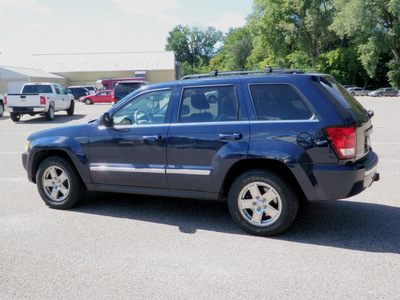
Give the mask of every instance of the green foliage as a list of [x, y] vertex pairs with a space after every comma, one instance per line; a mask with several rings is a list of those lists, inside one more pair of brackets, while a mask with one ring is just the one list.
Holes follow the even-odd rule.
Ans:
[[[211, 59], [215, 54], [215, 45], [222, 39], [222, 32], [218, 31], [214, 27], [209, 27], [203, 30], [197, 27], [193, 27], [191, 28], [187, 26], [178, 25], [169, 32], [169, 36], [167, 38], [166, 50], [170, 50], [174, 51], [176, 60], [183, 63], [187, 63], [182, 68], [182, 74], [193, 73], [195, 69], [203, 65], [207, 65]], [[187, 68], [189, 66], [189, 71]]]
[[341, 36], [352, 40], [358, 48], [361, 62], [371, 78], [376, 78], [380, 72], [378, 68], [381, 66], [381, 60], [389, 55], [391, 55], [395, 62], [388, 65], [392, 71], [386, 75], [393, 77], [396, 72], [396, 64], [399, 60], [400, 48], [400, 0], [336, 0], [334, 3], [337, 9], [336, 16], [331, 28]]
[[352, 46], [353, 47], [342, 48], [338, 48], [334, 50], [324, 53], [318, 58], [318, 63], [316, 67], [318, 72], [330, 74], [334, 76], [339, 82], [349, 84], [356, 84], [360, 86], [364, 86], [364, 83], [368, 76], [362, 65], [360, 60], [359, 60], [356, 47]]
[[[213, 69], [228, 70], [263, 69], [267, 66], [285, 68], [292, 68], [331, 74], [340, 82], [371, 88], [387, 86], [389, 81], [394, 87], [400, 87], [400, 0], [253, 0], [253, 11], [243, 28], [232, 29], [222, 38], [222, 33], [210, 28], [203, 30], [186, 26], [177, 26], [169, 33], [166, 49], [175, 51], [177, 61], [182, 62], [182, 74], [197, 72], [208, 72]], [[224, 44], [217, 52], [215, 47], [220, 40]]]
[[210, 62], [210, 69], [225, 70], [245, 70], [247, 67], [247, 61], [252, 51], [253, 47], [252, 43], [252, 39], [249, 32], [246, 28], [239, 28], [237, 29], [231, 29], [225, 37], [223, 41], [224, 45]]
[[[254, 0], [254, 11], [249, 20], [249, 25], [254, 35], [260, 37], [259, 45], [269, 52], [267, 56], [275, 58], [276, 61], [286, 60], [287, 64], [291, 65], [296, 59], [305, 54], [309, 57], [311, 64], [309, 67], [314, 67], [316, 57], [326, 51], [332, 50], [334, 46], [338, 43], [338, 37], [329, 27], [332, 22], [333, 14], [333, 8], [330, 1], [321, 1], [286, 0], [282, 1], [274, 0]], [[304, 58], [300, 59], [303, 63]], [[298, 51], [299, 53], [293, 54]]]
[[390, 61], [388, 65], [390, 69], [390, 70], [388, 73], [388, 77], [390, 82], [392, 86], [398, 89], [400, 89], [400, 62], [393, 59], [393, 60]]

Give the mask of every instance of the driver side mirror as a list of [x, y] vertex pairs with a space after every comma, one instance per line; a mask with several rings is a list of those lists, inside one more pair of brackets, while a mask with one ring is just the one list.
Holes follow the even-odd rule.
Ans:
[[113, 121], [109, 113], [107, 112], [103, 114], [103, 119], [102, 117], [103, 122], [106, 127], [112, 127], [113, 125]]

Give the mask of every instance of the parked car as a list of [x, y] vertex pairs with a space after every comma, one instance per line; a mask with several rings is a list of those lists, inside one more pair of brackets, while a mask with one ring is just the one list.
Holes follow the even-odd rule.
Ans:
[[342, 86], [346, 89], [350, 88], [354, 88], [358, 86], [355, 85], [344, 85]]
[[144, 82], [145, 79], [140, 77], [136, 77], [132, 78], [123, 78], [105, 79], [100, 79], [96, 82], [96, 86], [97, 86], [99, 90], [114, 90], [115, 87], [118, 82], [125, 81], [139, 81]]
[[112, 102], [114, 101], [114, 97], [113, 92], [112, 90], [102, 90], [93, 95], [91, 95], [85, 96], [80, 98], [80, 101], [88, 105], [95, 103]]
[[0, 94], [0, 117], [2, 117], [4, 113], [5, 108], [4, 107], [4, 98], [2, 94]]
[[23, 114], [28, 114], [32, 116], [37, 114], [41, 114], [45, 116], [46, 120], [51, 121], [55, 118], [54, 112], [65, 110], [69, 116], [74, 114], [74, 99], [72, 95], [67, 93], [67, 92], [61, 85], [53, 83], [25, 83], [22, 88], [21, 93], [17, 94], [13, 93], [4, 95], [5, 110], [10, 112], [11, 121], [18, 122]]
[[368, 96], [376, 97], [389, 96], [397, 96], [399, 91], [393, 88], [389, 87], [385, 88], [381, 88], [374, 91], [372, 91], [368, 93]]
[[[309, 74], [296, 70], [268, 69], [264, 71], [226, 72], [187, 76], [179, 81], [149, 85], [135, 91], [115, 105], [98, 119], [85, 124], [49, 129], [31, 134], [28, 138], [26, 151], [21, 157], [30, 181], [36, 183], [40, 196], [49, 207], [61, 209], [71, 208], [84, 197], [86, 189], [93, 191], [131, 193], [227, 201], [231, 215], [240, 228], [252, 234], [266, 236], [280, 233], [287, 229], [295, 219], [301, 199], [314, 200], [329, 200], [346, 198], [359, 194], [380, 178], [377, 172], [378, 157], [371, 147], [370, 138], [373, 127], [371, 121], [374, 112], [365, 110], [359, 102], [348, 94], [331, 76], [313, 73]], [[206, 93], [215, 93], [219, 96], [215, 104], [209, 104]]]
[[367, 96], [369, 92], [370, 91], [365, 90], [365, 89], [358, 87], [350, 87], [352, 88], [348, 88], [347, 91], [348, 92], [352, 95], [355, 96]]
[[83, 86], [83, 88], [86, 88], [89, 92], [90, 95], [94, 95], [97, 91], [97, 89], [93, 86]]
[[86, 88], [75, 86], [69, 86], [67, 89], [68, 93], [72, 94], [73, 95], [75, 100], [79, 100], [82, 97], [89, 95], [90, 93]]
[[132, 92], [140, 88], [146, 84], [144, 81], [138, 80], [133, 80], [131, 81], [121, 81], [116, 83], [114, 90], [114, 102], [116, 103], [120, 101], [123, 98]]

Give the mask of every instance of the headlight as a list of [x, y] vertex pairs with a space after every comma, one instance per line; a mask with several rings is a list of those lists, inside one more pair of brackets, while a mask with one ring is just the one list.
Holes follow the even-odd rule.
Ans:
[[28, 152], [30, 148], [30, 141], [26, 141], [25, 150], [25, 152]]

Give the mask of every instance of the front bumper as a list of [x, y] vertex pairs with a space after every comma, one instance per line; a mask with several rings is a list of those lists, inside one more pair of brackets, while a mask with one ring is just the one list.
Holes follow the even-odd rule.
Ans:
[[379, 160], [377, 154], [371, 151], [360, 161], [353, 164], [345, 165], [318, 165], [314, 166], [313, 173], [317, 183], [313, 192], [306, 194], [307, 198], [311, 201], [322, 200], [331, 200], [347, 198], [351, 197], [360, 193], [372, 185], [373, 182], [379, 180], [380, 176], [377, 170], [378, 162]]

